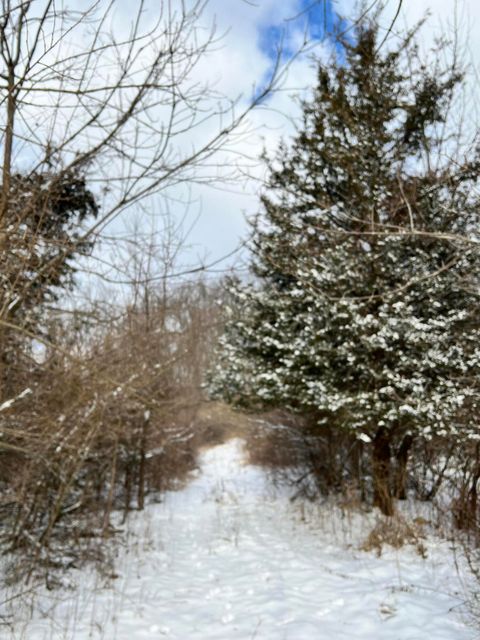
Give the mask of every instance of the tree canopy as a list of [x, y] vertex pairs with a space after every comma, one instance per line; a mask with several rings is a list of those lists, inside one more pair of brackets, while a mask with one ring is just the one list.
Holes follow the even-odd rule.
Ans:
[[395, 49], [379, 48], [379, 30], [375, 19], [359, 22], [353, 42], [343, 42], [344, 59], [318, 66], [318, 82], [312, 99], [303, 102], [303, 119], [291, 144], [283, 143], [268, 163], [269, 175], [262, 199], [262, 212], [252, 225], [253, 283], [231, 283], [231, 309], [211, 387], [213, 393], [245, 407], [281, 406], [314, 416], [316, 423], [348, 430], [365, 442], [383, 443], [383, 473], [388, 468], [391, 444], [407, 437], [455, 434], [462, 437], [479, 438], [478, 428], [471, 417], [478, 415], [478, 377], [480, 361], [480, 335], [478, 317], [480, 258], [476, 241], [479, 219], [478, 179], [480, 170], [478, 149], [459, 155], [450, 125], [450, 111], [457, 91], [462, 88], [462, 75], [454, 64], [445, 66], [438, 55], [433, 61], [422, 62], [415, 43], [416, 28], [404, 36]]

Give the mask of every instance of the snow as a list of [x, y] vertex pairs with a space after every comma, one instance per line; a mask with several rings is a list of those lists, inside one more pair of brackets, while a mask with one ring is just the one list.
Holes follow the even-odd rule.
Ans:
[[20, 393], [20, 394], [15, 397], [4, 402], [0, 405], [0, 412], [4, 411], [10, 408], [19, 400], [21, 400], [33, 392], [30, 388], [27, 388]]
[[92, 570], [77, 571], [75, 592], [43, 591], [32, 597], [31, 608], [19, 607], [16, 600], [0, 612], [15, 617], [14, 630], [0, 626], [0, 637], [34, 640], [103, 638], [107, 640], [155, 639], [186, 640], [421, 640], [472, 640], [479, 635], [467, 624], [464, 604], [468, 593], [455, 568], [456, 559], [446, 542], [431, 540], [425, 543], [429, 554], [423, 560], [412, 547], [385, 550], [382, 555], [358, 550], [368, 533], [363, 516], [306, 503], [291, 502], [286, 488], [274, 489], [261, 469], [244, 464], [242, 442], [237, 439], [203, 452], [200, 471], [185, 489], [167, 494], [161, 504], [150, 504], [144, 511], [131, 517], [115, 566], [116, 579], [106, 581]]
[[371, 437], [366, 434], [362, 433], [358, 433], [360, 434], [357, 434], [357, 439], [365, 443], [369, 443], [373, 441], [372, 440]]

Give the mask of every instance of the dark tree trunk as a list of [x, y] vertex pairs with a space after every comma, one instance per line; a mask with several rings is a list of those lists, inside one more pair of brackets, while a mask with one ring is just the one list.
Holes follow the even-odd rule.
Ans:
[[477, 531], [478, 509], [478, 484], [480, 480], [480, 445], [477, 445], [476, 450], [476, 462], [474, 471], [472, 475], [472, 480], [468, 496], [468, 501], [467, 506], [469, 526], [475, 531]]
[[351, 449], [350, 457], [352, 473], [352, 477], [355, 483], [355, 485], [358, 489], [360, 494], [360, 500], [365, 503], [366, 495], [364, 479], [363, 460], [363, 446], [362, 441], [356, 440]]
[[146, 464], [147, 435], [149, 422], [149, 418], [145, 418], [142, 427], [140, 441], [140, 453], [138, 481], [137, 504], [138, 510], [144, 510], [145, 490]]
[[132, 476], [131, 463], [128, 459], [125, 467], [124, 486], [124, 492], [125, 496], [124, 503], [124, 512], [123, 523], [126, 519], [130, 510], [131, 501], [132, 485]]
[[469, 511], [469, 517], [471, 524], [472, 528], [477, 528], [478, 508], [478, 485], [480, 478], [480, 472], [477, 468], [477, 471], [472, 481], [472, 484], [469, 493], [469, 501], [468, 505]]
[[412, 446], [414, 439], [410, 433], [404, 436], [396, 455], [395, 490], [396, 499], [405, 500], [406, 498], [407, 464], [410, 450]]
[[373, 442], [373, 471], [374, 493], [374, 505], [378, 507], [385, 516], [392, 516], [394, 513], [393, 499], [390, 486], [391, 452], [390, 437], [387, 429], [383, 426], [378, 429]]

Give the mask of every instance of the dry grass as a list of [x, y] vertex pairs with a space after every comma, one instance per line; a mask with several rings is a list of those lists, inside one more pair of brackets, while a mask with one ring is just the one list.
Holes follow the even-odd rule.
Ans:
[[428, 523], [421, 518], [416, 518], [410, 522], [399, 514], [389, 517], [381, 517], [360, 547], [364, 551], [375, 551], [380, 557], [385, 544], [397, 550], [406, 545], [412, 545], [421, 557], [426, 558], [427, 554], [426, 548], [423, 542], [425, 539], [424, 526]]
[[199, 450], [203, 448], [222, 444], [233, 438], [241, 438], [248, 442], [250, 438], [252, 430], [254, 426], [252, 417], [236, 410], [224, 403], [216, 401], [214, 402], [205, 402], [201, 404], [196, 415], [195, 424], [195, 445]]

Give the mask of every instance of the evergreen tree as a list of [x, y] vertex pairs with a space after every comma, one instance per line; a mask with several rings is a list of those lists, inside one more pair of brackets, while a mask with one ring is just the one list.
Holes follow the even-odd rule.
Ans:
[[[416, 29], [407, 34], [395, 50], [379, 49], [378, 26], [375, 21], [360, 22], [352, 42], [343, 42], [345, 59], [330, 66], [320, 64], [313, 100], [303, 102], [303, 120], [291, 145], [283, 144], [269, 164], [269, 177], [262, 200], [263, 212], [253, 225], [254, 284], [231, 284], [231, 309], [211, 386], [213, 394], [247, 407], [282, 406], [314, 417], [319, 429], [323, 425], [351, 431], [359, 440], [372, 443], [375, 502], [387, 515], [393, 512], [392, 494], [404, 498], [408, 451], [415, 437], [445, 436], [479, 438], [474, 416], [478, 415], [478, 378], [480, 363], [480, 330], [478, 318], [480, 255], [475, 243], [467, 241], [478, 228], [480, 212], [477, 191], [480, 163], [476, 150], [457, 163], [448, 159], [452, 144], [447, 116], [456, 92], [462, 85], [462, 75], [453, 67], [443, 68], [438, 56], [429, 66], [420, 62], [415, 42]], [[399, 463], [395, 487], [391, 477], [391, 457], [395, 451]]]
[[3, 268], [0, 278], [3, 301], [11, 310], [23, 315], [47, 301], [57, 299], [59, 289], [71, 286], [75, 269], [71, 261], [77, 256], [87, 254], [93, 246], [91, 240], [82, 240], [82, 224], [85, 220], [97, 216], [98, 207], [92, 193], [87, 187], [83, 176], [75, 172], [70, 172], [18, 174], [12, 176], [8, 203], [5, 216], [8, 222], [8, 234], [2, 245]]
[[92, 247], [92, 240], [82, 238], [83, 222], [98, 215], [98, 206], [82, 175], [76, 171], [36, 172], [27, 175], [15, 174], [11, 178], [8, 201], [4, 211], [7, 233], [0, 237], [0, 258], [2, 266], [0, 272], [0, 397], [14, 394], [20, 370], [27, 375], [32, 368], [24, 363], [24, 352], [28, 353], [33, 335], [41, 339], [44, 334], [43, 320], [45, 316], [45, 305], [58, 299], [62, 292], [72, 286], [75, 272], [74, 259], [79, 256], [88, 254]]

